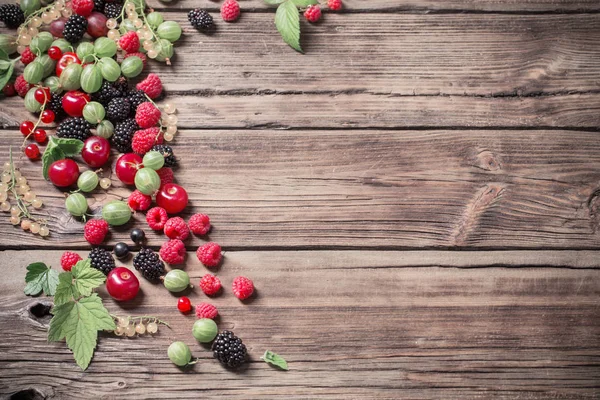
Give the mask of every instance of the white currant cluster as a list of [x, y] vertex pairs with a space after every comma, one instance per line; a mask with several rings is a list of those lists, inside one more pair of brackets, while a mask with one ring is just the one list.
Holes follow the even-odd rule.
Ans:
[[159, 323], [168, 326], [168, 324], [155, 317], [151, 316], [131, 317], [132, 316], [119, 317], [114, 317], [117, 323], [117, 326], [114, 332], [117, 336], [123, 336], [132, 337], [138, 335], [142, 335], [146, 333], [155, 334], [158, 332]]
[[57, 0], [52, 4], [42, 8], [31, 14], [23, 24], [17, 29], [18, 36], [17, 43], [18, 45], [17, 50], [19, 54], [22, 54], [35, 36], [39, 33], [39, 28], [45, 25], [50, 25], [53, 21], [63, 17], [69, 18], [72, 14], [72, 10], [66, 6], [64, 0]]
[[175, 105], [171, 103], [168, 103], [163, 106], [163, 111], [161, 121], [161, 125], [165, 128], [165, 132], [163, 136], [164, 140], [168, 142], [172, 141], [178, 129], [177, 126], [178, 121], [178, 117], [175, 115], [176, 109]]

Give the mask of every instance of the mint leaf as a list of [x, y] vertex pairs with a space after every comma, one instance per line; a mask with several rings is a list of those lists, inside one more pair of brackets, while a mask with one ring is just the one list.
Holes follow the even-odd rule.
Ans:
[[264, 0], [266, 4], [271, 5], [277, 5], [282, 3], [287, 0]]
[[307, 7], [307, 6], [319, 4], [318, 0], [292, 0], [293, 3], [298, 7]]
[[54, 302], [55, 306], [59, 306], [67, 303], [79, 297], [79, 293], [73, 283], [73, 277], [72, 272], [64, 272], [59, 274], [59, 282], [55, 292], [54, 298]]
[[27, 273], [25, 279], [26, 285], [24, 289], [25, 294], [34, 296], [39, 294], [43, 291], [47, 295], [54, 296], [59, 280], [59, 276], [58, 272], [45, 265], [44, 263], [38, 262], [39, 263], [34, 263], [27, 266]]
[[297, 51], [302, 52], [300, 44], [300, 31], [299, 12], [296, 6], [291, 0], [287, 0], [281, 4], [277, 9], [275, 19], [275, 24], [282, 37], [285, 42]]
[[54, 141], [58, 148], [63, 152], [66, 157], [73, 157], [79, 155], [84, 147], [84, 143], [80, 140], [76, 139], [63, 138], [59, 138], [51, 137]]
[[267, 350], [261, 358], [262, 359], [266, 362], [270, 364], [274, 365], [284, 370], [288, 370], [288, 365], [285, 359], [277, 354], [271, 351]]
[[9, 55], [2, 49], [0, 49], [0, 60], [10, 61]]
[[105, 275], [100, 271], [91, 267], [91, 260], [89, 259], [78, 261], [71, 271], [74, 279], [74, 287], [80, 296], [88, 296], [91, 294], [93, 289], [101, 285], [106, 279]]
[[0, 88], [2, 88], [8, 83], [11, 78], [13, 74], [14, 68], [14, 63], [10, 61], [10, 65], [7, 68], [0, 72]]

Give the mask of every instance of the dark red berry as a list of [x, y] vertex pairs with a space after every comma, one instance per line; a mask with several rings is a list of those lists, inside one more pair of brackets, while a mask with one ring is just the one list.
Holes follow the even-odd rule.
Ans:
[[63, 96], [62, 101], [62, 106], [64, 110], [69, 116], [76, 117], [81, 117], [83, 114], [83, 109], [90, 100], [90, 96], [87, 94], [80, 91], [69, 91]]
[[16, 95], [17, 93], [15, 87], [13, 83], [8, 83], [4, 86], [3, 90], [3, 94], [7, 97], [12, 97]]
[[124, 183], [128, 185], [134, 184], [135, 176], [142, 163], [142, 157], [136, 154], [132, 153], [127, 153], [120, 156], [116, 163], [115, 170], [118, 178]]
[[47, 134], [45, 130], [43, 129], [36, 129], [34, 132], [34, 138], [36, 142], [41, 144], [45, 142], [47, 139]]
[[51, 110], [44, 110], [41, 115], [41, 121], [46, 124], [51, 123], [55, 120], [55, 113]]
[[40, 152], [38, 146], [35, 144], [29, 144], [25, 149], [25, 154], [29, 159], [34, 160], [38, 159], [40, 156]]
[[191, 300], [187, 297], [180, 297], [178, 300], [177, 307], [180, 312], [185, 313], [186, 313], [192, 310], [192, 305]]
[[34, 128], [34, 123], [30, 121], [24, 121], [20, 126], [20, 132], [25, 136], [29, 135], [32, 132]]
[[170, 214], [178, 214], [188, 205], [188, 195], [185, 189], [177, 184], [170, 183], [164, 185], [156, 195], [156, 202], [158, 206], [163, 208]]
[[55, 162], [51, 164], [48, 171], [48, 175], [50, 180], [55, 186], [60, 187], [67, 187], [73, 185], [77, 180], [79, 176], [79, 168], [76, 162], [70, 159], [64, 159]]
[[110, 296], [119, 301], [123, 301], [132, 300], [137, 294], [139, 290], [139, 281], [135, 275], [128, 269], [124, 267], [116, 267], [108, 275], [106, 281], [106, 288]]
[[108, 140], [102, 137], [98, 136], [92, 136], [85, 140], [83, 148], [81, 154], [83, 159], [90, 167], [94, 168], [98, 168], [104, 165], [108, 161], [110, 154], [110, 144]]
[[62, 56], [62, 52], [60, 48], [56, 46], [53, 46], [48, 49], [48, 55], [51, 59], [56, 61], [60, 59]]

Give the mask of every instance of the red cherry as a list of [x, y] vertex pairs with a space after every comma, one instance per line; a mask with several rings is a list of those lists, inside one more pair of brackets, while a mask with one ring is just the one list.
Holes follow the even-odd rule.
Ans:
[[106, 281], [106, 288], [110, 296], [119, 301], [125, 301], [132, 300], [137, 294], [139, 290], [139, 280], [130, 270], [124, 267], [116, 267], [108, 275]]
[[177, 184], [170, 183], [164, 185], [156, 195], [156, 202], [158, 206], [163, 208], [170, 214], [178, 214], [188, 205], [188, 195], [185, 189]]
[[189, 298], [187, 297], [180, 297], [178, 300], [177, 307], [180, 312], [185, 313], [189, 312], [192, 308], [192, 304]]
[[135, 176], [142, 163], [142, 157], [136, 154], [132, 153], [127, 153], [120, 156], [116, 163], [115, 170], [118, 178], [124, 183], [128, 185], [133, 185], [134, 183]]
[[35, 100], [39, 103], [43, 105], [44, 104], [49, 100], [51, 96], [49, 88], [39, 88], [35, 90], [34, 95]]
[[30, 121], [25, 121], [21, 123], [20, 128], [20, 132], [25, 136], [29, 135], [33, 130], [34, 128], [34, 123]]
[[29, 144], [25, 149], [25, 154], [29, 159], [34, 160], [38, 159], [40, 155], [39, 147], [35, 144]]
[[46, 124], [51, 123], [55, 120], [55, 113], [51, 110], [44, 110], [42, 113], [41, 117], [41, 121]]
[[63, 54], [62, 55], [56, 65], [56, 74], [59, 78], [64, 69], [70, 64], [75, 62], [76, 63], [81, 64], [81, 62], [76, 54], [76, 53], [71, 52], [67, 52]]
[[43, 129], [36, 129], [34, 132], [34, 138], [36, 142], [41, 144], [45, 142], [47, 139], [47, 135], [45, 130]]
[[64, 159], [55, 162], [51, 164], [48, 171], [49, 179], [55, 186], [60, 187], [67, 187], [73, 185], [77, 180], [79, 176], [79, 168], [76, 162], [70, 159]]
[[78, 91], [69, 91], [63, 96], [62, 101], [62, 106], [64, 110], [69, 116], [76, 117], [81, 117], [83, 114], [83, 109], [90, 100], [90, 96], [88, 94]]
[[92, 136], [85, 140], [83, 149], [81, 153], [82, 157], [86, 164], [93, 168], [97, 168], [102, 166], [108, 161], [110, 154], [110, 144], [108, 140], [102, 137], [96, 136]]
[[62, 52], [60, 48], [56, 46], [53, 46], [48, 49], [48, 55], [51, 59], [56, 61], [60, 59], [62, 56]]

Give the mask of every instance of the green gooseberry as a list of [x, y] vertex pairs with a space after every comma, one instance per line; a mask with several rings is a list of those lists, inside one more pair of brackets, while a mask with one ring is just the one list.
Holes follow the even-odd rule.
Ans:
[[81, 75], [83, 71], [82, 65], [75, 63], [71, 63], [63, 70], [59, 78], [60, 84], [64, 90], [78, 90], [81, 86]]
[[43, 65], [39, 63], [34, 60], [34, 61], [27, 65], [24, 70], [23, 74], [24, 78], [28, 83], [33, 85], [38, 83], [43, 79], [44, 69]]
[[182, 367], [190, 364], [192, 357], [190, 349], [186, 344], [180, 341], [175, 342], [171, 343], [168, 349], [168, 356], [172, 363], [178, 366]]
[[99, 102], [91, 101], [84, 106], [83, 111], [83, 116], [85, 120], [91, 124], [95, 125], [101, 123], [105, 116], [105, 109], [103, 105]]
[[156, 171], [160, 169], [164, 166], [165, 161], [164, 156], [160, 152], [156, 151], [150, 151], [144, 155], [143, 160], [143, 166], [151, 169]]
[[108, 120], [102, 120], [98, 125], [96, 128], [96, 136], [100, 136], [105, 138], [108, 139], [114, 134], [114, 125]]
[[32, 113], [36, 113], [41, 111], [41, 105], [35, 98], [35, 92], [37, 89], [37, 87], [34, 87], [29, 90], [25, 96], [24, 101], [25, 108], [30, 112]]
[[180, 292], [184, 290], [190, 286], [190, 280], [189, 276], [186, 272], [182, 270], [175, 269], [168, 272], [163, 279], [163, 283], [166, 289], [170, 291], [175, 293]]
[[125, 77], [130, 78], [138, 76], [142, 71], [143, 67], [143, 63], [141, 59], [137, 56], [130, 56], [122, 61], [121, 66], [121, 72]]
[[[78, 217], [84, 216], [88, 209], [88, 204], [86, 198], [82, 194], [78, 193], [73, 193], [68, 196], [65, 201], [65, 205], [68, 212], [72, 215]], [[78, 186], [79, 184], [79, 179], [81, 179], [81, 175], [78, 180]], [[90, 172], [95, 175], [92, 171], [85, 171]]]
[[122, 201], [113, 201], [103, 206], [102, 212], [102, 218], [107, 221], [110, 225], [117, 226], [124, 225], [130, 220], [132, 212], [127, 203]]
[[156, 33], [160, 38], [168, 40], [171, 42], [177, 41], [180, 37], [182, 33], [182, 28], [177, 22], [173, 21], [166, 21], [161, 23], [156, 30]]
[[196, 321], [193, 326], [192, 333], [196, 340], [202, 343], [208, 343], [214, 340], [218, 333], [218, 328], [216, 323], [212, 319], [204, 318]]

